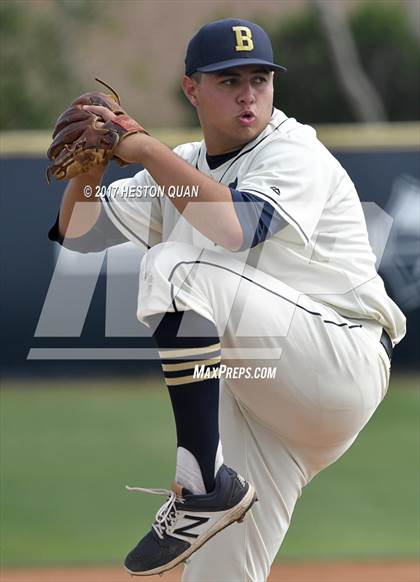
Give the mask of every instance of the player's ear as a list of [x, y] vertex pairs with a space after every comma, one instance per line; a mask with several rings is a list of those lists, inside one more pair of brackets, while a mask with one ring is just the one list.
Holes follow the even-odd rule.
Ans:
[[198, 103], [197, 96], [197, 87], [198, 83], [192, 77], [184, 76], [182, 80], [182, 86], [185, 96], [194, 107], [197, 107]]

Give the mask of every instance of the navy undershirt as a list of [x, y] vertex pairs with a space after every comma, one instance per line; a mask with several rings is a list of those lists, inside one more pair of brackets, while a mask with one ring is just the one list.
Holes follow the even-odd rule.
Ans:
[[59, 231], [59, 213], [55, 222], [48, 234], [49, 239], [69, 249], [80, 253], [99, 252], [113, 246], [127, 242], [128, 240], [114, 225], [107, 215], [103, 207], [101, 206], [100, 214], [95, 224], [85, 235], [74, 238], [63, 238]]
[[206, 160], [208, 165], [211, 170], [215, 169], [227, 161], [239, 154], [242, 148], [237, 150], [223, 154], [214, 155], [210, 155], [206, 152]]

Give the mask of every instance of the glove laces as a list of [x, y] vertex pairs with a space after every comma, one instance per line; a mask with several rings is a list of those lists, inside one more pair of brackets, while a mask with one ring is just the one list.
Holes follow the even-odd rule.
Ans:
[[163, 535], [167, 530], [172, 528], [176, 521], [178, 513], [175, 506], [176, 502], [180, 503], [184, 502], [183, 498], [179, 496], [172, 490], [153, 488], [150, 489], [146, 488], [134, 487], [126, 486], [126, 490], [130, 492], [136, 492], [168, 496], [167, 500], [155, 515], [155, 521], [152, 526], [152, 527], [160, 539], [163, 539], [164, 535]]

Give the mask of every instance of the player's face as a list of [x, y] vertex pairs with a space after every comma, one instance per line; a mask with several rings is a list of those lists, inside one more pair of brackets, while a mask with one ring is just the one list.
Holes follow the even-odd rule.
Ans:
[[188, 97], [197, 110], [206, 143], [207, 149], [210, 154], [220, 154], [238, 149], [255, 138], [265, 129], [272, 115], [273, 97], [273, 74], [270, 70], [254, 65], [247, 65], [228, 69], [216, 73], [202, 74], [199, 82], [189, 80], [192, 84], [189, 88], [191, 92], [186, 91]]

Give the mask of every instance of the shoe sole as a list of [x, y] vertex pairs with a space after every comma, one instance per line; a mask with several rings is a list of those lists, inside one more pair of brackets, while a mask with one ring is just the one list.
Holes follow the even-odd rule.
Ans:
[[221, 519], [198, 540], [183, 553], [170, 562], [159, 567], [150, 570], [139, 572], [131, 571], [125, 565], [124, 568], [130, 574], [136, 576], [146, 576], [162, 574], [172, 569], [181, 563], [186, 561], [190, 556], [200, 548], [215, 535], [235, 522], [242, 523], [247, 513], [258, 499], [254, 488], [250, 483], [248, 491], [240, 502], [230, 510], [230, 512]]

